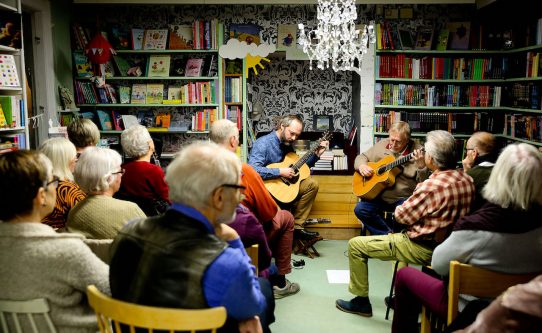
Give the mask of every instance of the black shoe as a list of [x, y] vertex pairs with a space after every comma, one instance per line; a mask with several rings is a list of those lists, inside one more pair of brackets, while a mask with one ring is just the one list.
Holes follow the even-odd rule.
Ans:
[[395, 295], [392, 295], [391, 298], [391, 300], [389, 296], [386, 296], [384, 302], [385, 300], [385, 305], [390, 308], [393, 309], [395, 308]]
[[298, 260], [292, 259], [292, 264], [293, 268], [298, 269], [302, 269], [305, 265], [305, 261], [302, 259]]
[[372, 307], [368, 297], [362, 297], [358, 296], [349, 301], [341, 300], [342, 299], [336, 300], [336, 307], [340, 310], [344, 312], [356, 314], [366, 317], [372, 317]]
[[294, 238], [305, 240], [309, 240], [315, 238], [315, 237], [319, 237], [319, 233], [317, 232], [313, 232], [307, 231], [303, 229], [295, 229], [294, 232]]

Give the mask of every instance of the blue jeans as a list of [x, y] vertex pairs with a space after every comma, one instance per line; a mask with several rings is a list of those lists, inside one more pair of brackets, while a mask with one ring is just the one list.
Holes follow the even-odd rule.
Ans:
[[404, 202], [407, 198], [402, 198], [391, 204], [385, 202], [378, 198], [370, 201], [363, 201], [358, 202], [354, 210], [355, 214], [359, 220], [361, 220], [364, 226], [362, 232], [366, 229], [373, 235], [385, 235], [394, 231], [400, 231], [402, 227], [394, 225], [394, 223], [385, 221], [381, 215], [383, 211], [394, 212], [396, 207]]

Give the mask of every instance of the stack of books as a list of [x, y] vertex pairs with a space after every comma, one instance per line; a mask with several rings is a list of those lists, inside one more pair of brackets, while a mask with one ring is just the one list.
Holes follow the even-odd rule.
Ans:
[[332, 151], [331, 150], [327, 150], [321, 155], [319, 160], [314, 164], [313, 170], [329, 170], [329, 171], [333, 170], [333, 162], [334, 156]]

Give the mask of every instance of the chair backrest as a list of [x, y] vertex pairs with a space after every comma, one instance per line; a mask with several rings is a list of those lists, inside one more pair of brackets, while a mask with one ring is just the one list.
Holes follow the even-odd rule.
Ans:
[[457, 261], [450, 261], [450, 273], [448, 295], [448, 311], [447, 322], [448, 326], [454, 320], [458, 313], [458, 302], [459, 294], [465, 294], [474, 296], [480, 298], [495, 298], [511, 286], [518, 284], [526, 283], [541, 273], [517, 274], [510, 274], [497, 272], [467, 264], [460, 263]]
[[110, 263], [110, 257], [109, 252], [113, 239], [84, 239], [84, 243], [88, 246], [95, 255], [103, 261], [108, 264]]
[[57, 333], [56, 329], [49, 315], [50, 310], [46, 299], [40, 298], [42, 299], [37, 299], [22, 301], [0, 300], [0, 322], [1, 332], [10, 333], [10, 326], [14, 332], [20, 333], [25, 332], [29, 329], [31, 329], [33, 333], [44, 332], [45, 327], [52, 333]]
[[123, 324], [129, 327], [131, 332], [136, 328], [146, 329], [150, 332], [156, 330], [166, 330], [171, 332], [178, 331], [184, 331], [195, 332], [201, 330], [210, 330], [215, 333], [217, 329], [223, 326], [226, 320], [226, 309], [223, 307], [218, 307], [206, 309], [187, 309], [165, 308], [140, 305], [126, 302], [114, 299], [100, 292], [94, 285], [87, 286], [87, 295], [91, 306], [96, 313], [100, 332], [105, 333], [121, 332], [121, 325]]
[[251, 246], [246, 248], [245, 249], [248, 255], [251, 259], [252, 263], [255, 267], [256, 269], [256, 275], [258, 275], [258, 264], [259, 264], [258, 260], [259, 254], [258, 256], [259, 250], [259, 245], [257, 244], [255, 244]]

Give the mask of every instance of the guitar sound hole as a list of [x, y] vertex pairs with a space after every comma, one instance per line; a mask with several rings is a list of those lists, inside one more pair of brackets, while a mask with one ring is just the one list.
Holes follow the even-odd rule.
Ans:
[[384, 167], [380, 167], [382, 168], [377, 169], [377, 175], [381, 175], [382, 174], [386, 171]]

